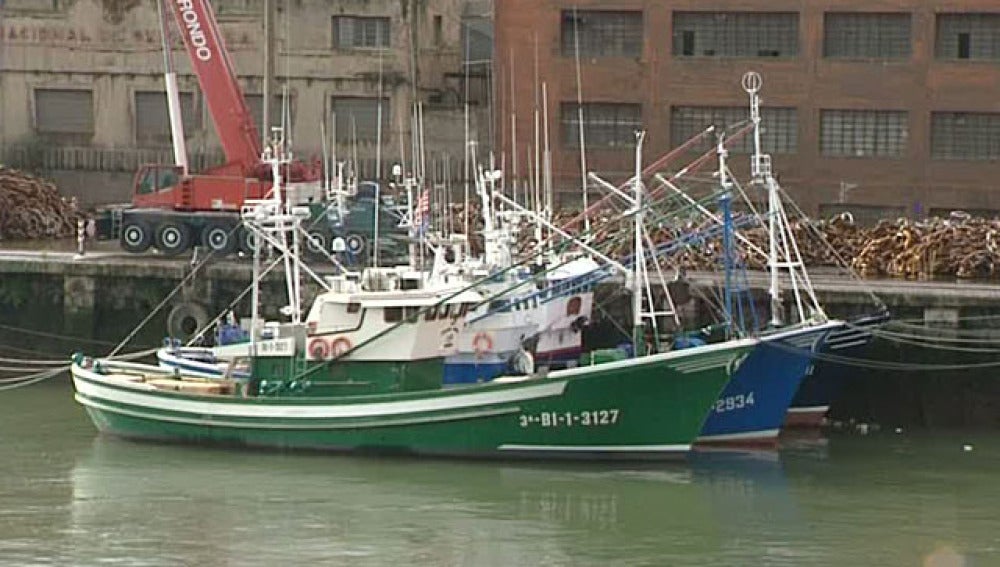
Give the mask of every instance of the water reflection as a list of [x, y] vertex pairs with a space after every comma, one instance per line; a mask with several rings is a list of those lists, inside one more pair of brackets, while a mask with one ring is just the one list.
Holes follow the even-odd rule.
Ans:
[[778, 454], [761, 459], [711, 454], [674, 467], [543, 466], [469, 462], [365, 459], [220, 451], [134, 443], [99, 437], [72, 470], [71, 527], [66, 545], [76, 557], [104, 557], [134, 564], [229, 563], [242, 565], [367, 560], [380, 564], [405, 558], [435, 565], [571, 564], [592, 562], [674, 564], [767, 556], [769, 547], [750, 555], [745, 545], [733, 543], [773, 529], [775, 539], [797, 517]]

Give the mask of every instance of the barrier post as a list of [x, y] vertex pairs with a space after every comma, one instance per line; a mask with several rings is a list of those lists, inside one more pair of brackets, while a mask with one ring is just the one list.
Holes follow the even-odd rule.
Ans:
[[84, 245], [86, 236], [85, 223], [84, 219], [78, 219], [77, 224], [77, 251], [75, 259], [79, 259], [84, 257], [85, 253]]

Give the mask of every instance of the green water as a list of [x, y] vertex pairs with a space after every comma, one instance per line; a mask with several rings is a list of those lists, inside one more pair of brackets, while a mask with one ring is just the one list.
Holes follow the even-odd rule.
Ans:
[[247, 565], [886, 565], [915, 566], [1000, 565], [1000, 441], [996, 434], [962, 431], [941, 433], [881, 432], [875, 435], [789, 440], [782, 452], [740, 457], [704, 456], [688, 464], [647, 466], [531, 465], [512, 463], [369, 459], [324, 455], [295, 455], [140, 444], [99, 436], [73, 398], [68, 381], [62, 380], [0, 394], [0, 565], [242, 566]]

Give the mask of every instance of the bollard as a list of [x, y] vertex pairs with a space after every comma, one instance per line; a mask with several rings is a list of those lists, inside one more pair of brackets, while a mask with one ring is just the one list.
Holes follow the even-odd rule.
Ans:
[[85, 222], [82, 218], [77, 221], [77, 253], [75, 258], [83, 258], [85, 253], [84, 244], [86, 236]]

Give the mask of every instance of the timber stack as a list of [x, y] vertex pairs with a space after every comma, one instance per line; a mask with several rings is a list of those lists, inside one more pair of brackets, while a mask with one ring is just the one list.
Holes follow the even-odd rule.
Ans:
[[[1000, 276], [1000, 220], [976, 218], [961, 212], [955, 212], [946, 218], [936, 217], [919, 220], [906, 219], [882, 220], [872, 227], [859, 226], [849, 214], [841, 214], [827, 220], [790, 221], [804, 261], [808, 267], [833, 267], [847, 265], [860, 274], [869, 277], [886, 276], [913, 279], [944, 277], [967, 278], [992, 278]], [[717, 269], [722, 265], [722, 237], [699, 239], [689, 235], [707, 231], [714, 226], [712, 221], [675, 220], [675, 224], [665, 223], [651, 229], [651, 238], [657, 244], [664, 244], [680, 238], [690, 242], [674, 254], [674, 265], [689, 270], [707, 271]], [[611, 256], [627, 257], [629, 241], [619, 236], [628, 233], [605, 217], [591, 218], [596, 241], [611, 246]], [[768, 248], [767, 227], [758, 222], [742, 222], [738, 215], [736, 222], [740, 233], [761, 250]], [[579, 211], [562, 210], [556, 213], [553, 223], [575, 233], [582, 231], [582, 222], [569, 223], [578, 217]], [[534, 247], [534, 232], [528, 222], [519, 233], [521, 254], [530, 254]], [[750, 270], [766, 270], [766, 258], [759, 254], [747, 254], [743, 249], [740, 260]], [[464, 222], [464, 209], [456, 205], [452, 210], [452, 227], [461, 232]], [[481, 230], [477, 207], [472, 207], [472, 231]], [[474, 234], [472, 240], [474, 249], [479, 242], [479, 234]]]
[[30, 239], [70, 237], [76, 233], [78, 213], [74, 202], [61, 197], [54, 184], [48, 181], [18, 170], [0, 165], [0, 239]]

